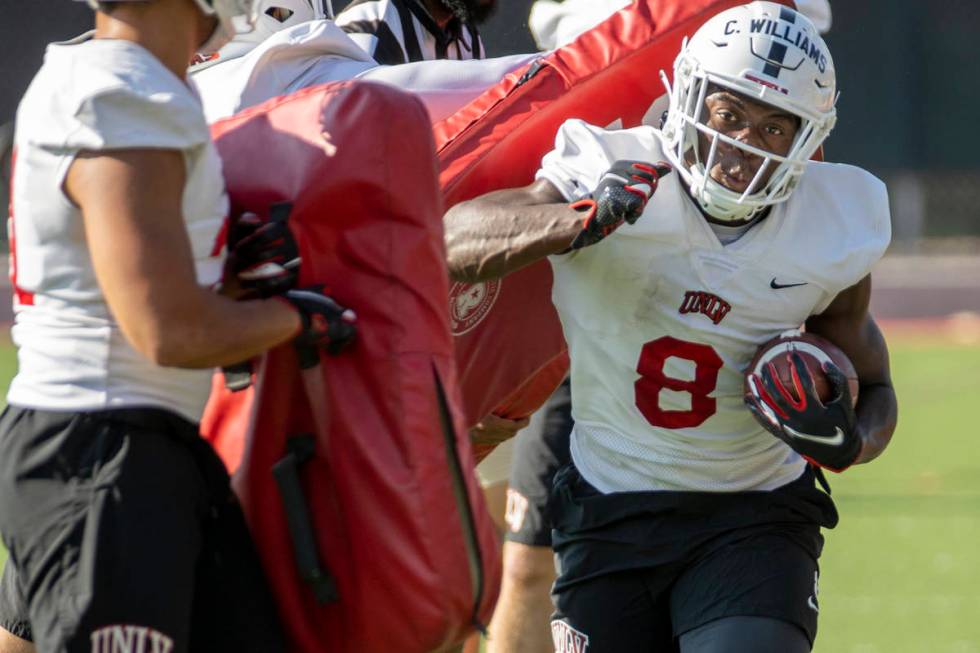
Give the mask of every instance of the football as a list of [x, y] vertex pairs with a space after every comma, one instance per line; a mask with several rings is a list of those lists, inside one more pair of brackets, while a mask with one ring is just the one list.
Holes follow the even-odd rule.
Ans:
[[823, 362], [833, 362], [848, 379], [853, 404], [857, 404], [859, 384], [856, 371], [848, 357], [836, 346], [824, 338], [813, 334], [793, 330], [785, 332], [779, 336], [763, 344], [758, 350], [745, 373], [745, 393], [749, 394], [748, 377], [752, 374], [761, 375], [764, 364], [771, 362], [775, 368], [779, 379], [790, 394], [797, 399], [791, 371], [792, 367], [790, 356], [793, 352], [799, 353], [812, 377], [818, 395], [822, 403], [832, 399], [831, 385], [822, 368]]

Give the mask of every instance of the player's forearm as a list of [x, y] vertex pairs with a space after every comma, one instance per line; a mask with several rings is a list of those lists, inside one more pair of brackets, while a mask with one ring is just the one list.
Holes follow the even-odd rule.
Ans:
[[550, 255], [566, 250], [581, 229], [581, 215], [564, 203], [533, 205], [508, 205], [482, 198], [459, 204], [449, 211], [444, 218], [447, 259], [450, 275], [454, 280], [472, 283], [502, 277]]
[[894, 389], [890, 384], [861, 385], [857, 410], [857, 428], [862, 440], [862, 450], [854, 464], [870, 462], [879, 456], [889, 444], [897, 424], [897, 401]]
[[161, 366], [202, 369], [229, 365], [247, 360], [289, 340], [299, 331], [301, 320], [297, 311], [282, 301], [273, 299], [236, 302], [202, 289], [180, 312], [163, 309], [146, 321], [147, 327], [138, 337], [129, 339], [143, 354]]

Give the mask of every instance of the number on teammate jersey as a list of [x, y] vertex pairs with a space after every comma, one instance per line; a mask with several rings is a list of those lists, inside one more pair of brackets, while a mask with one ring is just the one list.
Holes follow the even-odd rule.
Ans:
[[[716, 412], [716, 400], [708, 395], [716, 388], [719, 371], [723, 365], [723, 361], [713, 348], [704, 344], [689, 342], [665, 336], [644, 344], [636, 370], [642, 377], [635, 382], [635, 401], [638, 408], [651, 425], [671, 429], [697, 427]], [[689, 393], [691, 398], [691, 410], [664, 410], [660, 405], [660, 394], [663, 389]], [[694, 365], [694, 380], [687, 380], [668, 377], [664, 370], [666, 360], [671, 357], [691, 361]]]

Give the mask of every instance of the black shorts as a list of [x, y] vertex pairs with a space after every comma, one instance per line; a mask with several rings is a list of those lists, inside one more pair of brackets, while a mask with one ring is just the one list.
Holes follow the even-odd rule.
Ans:
[[558, 470], [570, 463], [570, 434], [574, 423], [571, 414], [571, 395], [567, 378], [541, 409], [544, 413], [544, 423], [541, 431], [524, 430], [516, 436], [507, 499], [507, 540], [531, 546], [551, 547], [551, 519], [548, 509], [548, 503], [554, 477]]
[[0, 627], [18, 637], [30, 641], [34, 640], [31, 631], [27, 605], [25, 600], [26, 592], [21, 583], [15, 567], [8, 559], [0, 577]]
[[724, 617], [745, 616], [768, 617], [792, 623], [804, 631], [811, 643], [816, 637], [818, 561], [823, 543], [820, 527], [831, 528], [837, 524], [837, 513], [830, 496], [815, 487], [813, 472], [806, 471], [798, 480], [770, 492], [712, 493], [684, 492], [642, 492], [601, 494], [581, 477], [572, 464], [558, 472], [552, 497], [552, 513], [555, 520], [554, 547], [559, 559], [559, 577], [553, 589], [556, 611], [551, 627], [559, 650], [573, 650], [587, 639], [589, 653], [618, 653], [622, 651], [673, 651], [678, 636], [707, 623]]
[[0, 527], [13, 569], [6, 581], [0, 624], [17, 635], [32, 637], [38, 650], [53, 653], [100, 653], [112, 650], [112, 642], [126, 641], [130, 651], [284, 651], [281, 630], [259, 560], [223, 464], [191, 423], [161, 408], [128, 409], [81, 413], [57, 413], [8, 407], [0, 418]]

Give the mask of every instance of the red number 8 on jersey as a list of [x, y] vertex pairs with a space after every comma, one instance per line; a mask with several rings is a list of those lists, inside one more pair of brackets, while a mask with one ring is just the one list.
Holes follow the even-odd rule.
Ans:
[[[708, 395], [716, 388], [718, 375], [723, 363], [718, 354], [708, 345], [683, 341], [666, 335], [643, 345], [636, 370], [642, 377], [635, 382], [635, 403], [648, 422], [654, 426], [672, 429], [697, 427], [716, 412], [716, 400]], [[691, 410], [663, 410], [660, 405], [660, 394], [663, 389], [689, 393], [691, 398]], [[684, 380], [666, 376], [664, 369], [667, 359], [673, 357], [694, 362], [694, 380]]]

